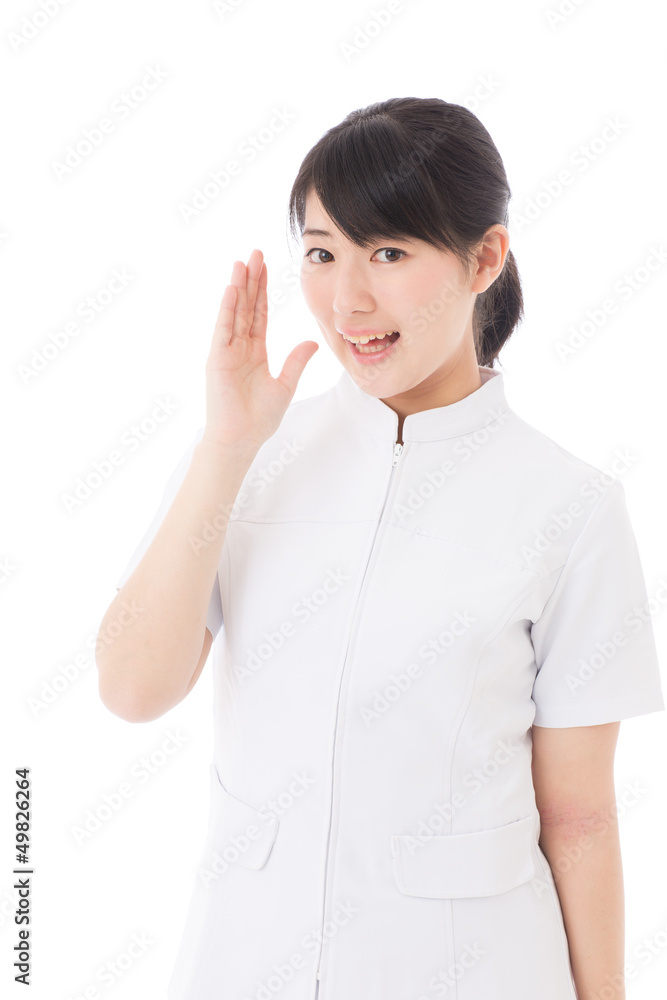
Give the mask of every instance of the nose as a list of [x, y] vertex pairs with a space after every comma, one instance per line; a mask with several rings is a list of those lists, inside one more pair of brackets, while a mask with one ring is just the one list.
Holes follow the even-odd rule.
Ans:
[[346, 265], [339, 265], [335, 280], [335, 289], [332, 307], [334, 313], [343, 318], [352, 316], [355, 312], [372, 312], [375, 307], [375, 302], [367, 280], [360, 268], [352, 263]]

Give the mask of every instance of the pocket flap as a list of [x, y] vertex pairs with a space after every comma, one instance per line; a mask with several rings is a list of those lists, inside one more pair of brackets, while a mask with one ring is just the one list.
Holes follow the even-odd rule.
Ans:
[[405, 894], [414, 896], [450, 898], [494, 895], [518, 886], [533, 877], [535, 870], [533, 846], [535, 838], [535, 817], [531, 815], [506, 825], [469, 833], [423, 836], [391, 835], [394, 875], [398, 888]]
[[277, 834], [279, 822], [276, 816], [266, 814], [255, 807], [231, 794], [222, 784], [216, 766], [211, 764], [211, 804], [208, 845], [221, 857], [222, 861], [230, 865], [238, 864], [251, 869], [260, 869], [266, 863]]

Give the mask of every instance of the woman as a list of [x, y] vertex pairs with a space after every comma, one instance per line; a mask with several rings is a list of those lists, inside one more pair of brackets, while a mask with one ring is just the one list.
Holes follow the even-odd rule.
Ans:
[[214, 637], [214, 746], [209, 827], [169, 993], [170, 1000], [285, 997], [294, 1000], [572, 1000], [607, 995], [623, 998], [623, 893], [612, 763], [620, 720], [664, 709], [657, 659], [642, 570], [621, 483], [565, 450], [510, 410], [495, 359], [522, 316], [521, 286], [506, 227], [510, 191], [500, 157], [486, 129], [468, 109], [436, 99], [399, 98], [358, 109], [324, 135], [304, 159], [290, 195], [290, 226], [304, 238], [301, 279], [305, 300], [344, 371], [332, 389], [292, 404], [299, 376], [319, 345], [305, 340], [290, 353], [277, 379], [269, 374], [266, 351], [267, 269], [258, 250], [236, 265], [222, 300], [207, 365], [206, 422], [171, 477], [157, 514], [126, 568], [102, 628], [131, 600], [144, 610], [98, 657], [101, 697], [111, 710], [132, 722], [154, 719], [182, 700], [197, 681]]

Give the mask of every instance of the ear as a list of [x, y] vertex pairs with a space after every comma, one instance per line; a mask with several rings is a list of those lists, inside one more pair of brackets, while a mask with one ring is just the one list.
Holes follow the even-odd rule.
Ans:
[[509, 234], [507, 228], [501, 224], [496, 224], [489, 228], [475, 251], [477, 263], [470, 292], [479, 293], [486, 291], [501, 272], [509, 249]]

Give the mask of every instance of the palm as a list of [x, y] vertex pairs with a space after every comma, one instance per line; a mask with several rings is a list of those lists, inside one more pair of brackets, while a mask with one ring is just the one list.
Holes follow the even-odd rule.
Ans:
[[245, 443], [258, 447], [276, 431], [293, 396], [301, 373], [319, 346], [313, 341], [301, 342], [289, 355], [279, 376], [273, 379], [269, 371], [266, 346], [267, 314], [267, 270], [260, 250], [254, 250], [250, 257], [247, 268], [239, 261], [235, 262], [232, 285], [228, 285], [222, 299], [206, 367], [207, 389], [206, 437], [222, 445], [239, 445]]

